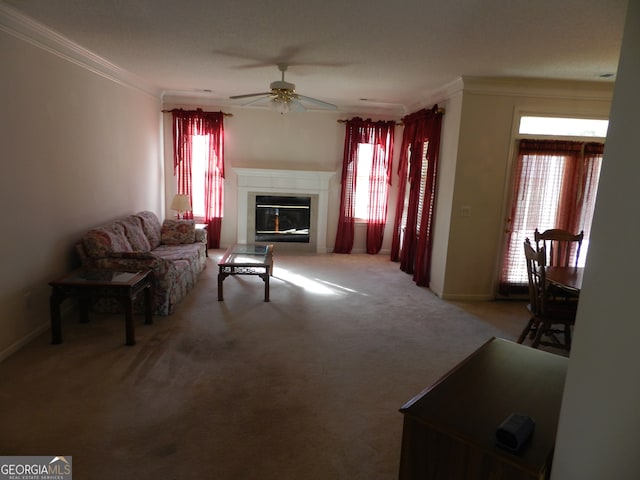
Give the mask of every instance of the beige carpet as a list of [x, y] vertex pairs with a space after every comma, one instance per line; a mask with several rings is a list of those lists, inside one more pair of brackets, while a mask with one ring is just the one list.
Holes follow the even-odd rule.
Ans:
[[513, 340], [526, 320], [526, 313], [490, 314], [488, 322], [418, 287], [385, 256], [353, 255], [277, 255], [270, 302], [263, 302], [263, 282], [257, 277], [228, 277], [224, 283], [225, 302], [217, 302], [216, 284], [218, 251], [213, 251], [197, 286], [170, 317], [155, 317], [153, 326], [143, 325], [143, 317], [136, 317], [137, 345], [124, 346], [124, 322], [121, 316], [93, 315], [89, 324], [79, 324], [73, 315], [63, 319], [64, 344], [51, 346], [48, 332], [0, 364], [0, 455], [67, 455], [73, 458], [74, 479], [247, 479], [364, 480], [397, 478], [403, 418], [397, 409], [494, 335]]

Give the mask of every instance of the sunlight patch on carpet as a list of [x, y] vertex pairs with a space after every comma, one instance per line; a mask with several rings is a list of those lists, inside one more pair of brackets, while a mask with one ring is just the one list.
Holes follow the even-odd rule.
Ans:
[[321, 295], [336, 295], [340, 293], [337, 290], [329, 287], [320, 282], [292, 272], [282, 268], [278, 268], [276, 277], [286, 282], [293, 284], [302, 288], [309, 292]]

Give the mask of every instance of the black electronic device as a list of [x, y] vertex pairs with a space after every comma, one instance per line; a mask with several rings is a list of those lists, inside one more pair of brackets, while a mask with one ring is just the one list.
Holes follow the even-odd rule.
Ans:
[[514, 453], [519, 451], [531, 436], [533, 432], [535, 424], [535, 420], [531, 417], [527, 415], [517, 413], [513, 413], [502, 422], [496, 432], [496, 444], [500, 447]]

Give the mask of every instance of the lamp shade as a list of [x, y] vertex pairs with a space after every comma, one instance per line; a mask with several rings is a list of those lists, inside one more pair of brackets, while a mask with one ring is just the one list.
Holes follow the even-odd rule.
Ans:
[[180, 213], [180, 212], [191, 211], [190, 197], [188, 195], [176, 194], [173, 199], [171, 205], [171, 209], [175, 210]]

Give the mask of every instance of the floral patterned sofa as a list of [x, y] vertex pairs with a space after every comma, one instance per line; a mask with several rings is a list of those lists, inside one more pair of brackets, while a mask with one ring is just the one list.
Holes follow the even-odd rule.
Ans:
[[[195, 228], [195, 222], [186, 220], [165, 220], [162, 225], [154, 212], [144, 211], [123, 218], [93, 229], [86, 233], [75, 246], [84, 268], [88, 270], [110, 270], [134, 272], [148, 269], [152, 271], [154, 294], [153, 303], [155, 315], [168, 315], [172, 313], [175, 306], [195, 284], [198, 276], [206, 266], [207, 246], [206, 230]], [[117, 311], [118, 305], [108, 299], [102, 299], [93, 307], [100, 311]]]

